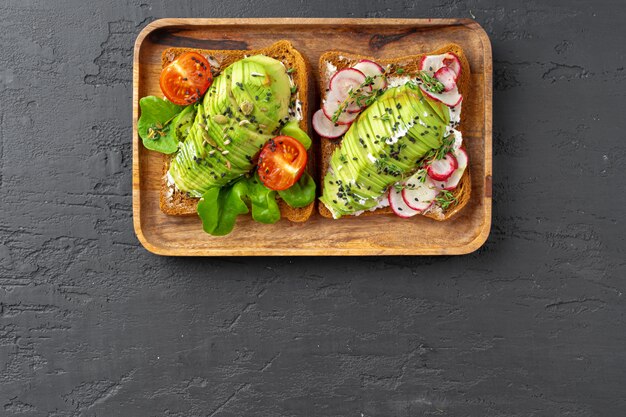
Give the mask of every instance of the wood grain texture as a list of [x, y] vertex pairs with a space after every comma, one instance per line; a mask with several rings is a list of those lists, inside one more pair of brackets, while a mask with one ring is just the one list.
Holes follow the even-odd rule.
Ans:
[[[305, 255], [437, 255], [464, 254], [474, 251], [484, 243], [490, 231], [491, 219], [492, 131], [492, 60], [489, 39], [477, 23], [468, 19], [162, 19], [149, 24], [139, 35], [135, 44], [133, 76], [133, 222], [138, 239], [151, 252], [164, 255], [198, 256]], [[451, 42], [460, 45], [466, 53], [471, 66], [471, 90], [463, 108], [467, 128], [463, 131], [470, 156], [473, 197], [463, 212], [450, 221], [441, 223], [425, 218], [404, 220], [392, 215], [334, 220], [326, 219], [316, 214], [307, 223], [295, 224], [282, 220], [274, 225], [260, 224], [241, 216], [232, 234], [225, 237], [213, 237], [203, 233], [199, 218], [166, 216], [159, 209], [159, 193], [162, 162], [161, 155], [148, 151], [142, 146], [136, 132], [139, 98], [152, 94], [160, 94], [157, 75], [160, 70], [162, 50], [172, 46], [190, 46], [208, 49], [259, 49], [281, 39], [290, 40], [312, 65], [311, 76], [317, 78], [317, 64], [320, 54], [331, 48], [386, 58], [429, 51]], [[319, 101], [319, 92], [313, 91], [306, 99], [313, 109]]]

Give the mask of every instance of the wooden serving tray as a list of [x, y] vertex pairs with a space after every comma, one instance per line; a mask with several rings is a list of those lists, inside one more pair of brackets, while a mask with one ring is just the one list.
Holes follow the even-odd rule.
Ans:
[[[479, 248], [487, 239], [491, 227], [492, 141], [492, 58], [490, 42], [485, 32], [475, 21], [468, 19], [316, 19], [274, 18], [270, 19], [163, 19], [150, 23], [138, 36], [134, 50], [133, 105], [133, 218], [136, 234], [145, 248], [154, 253], [164, 255], [195, 256], [305, 255], [448, 255], [469, 253]], [[158, 83], [161, 66], [161, 52], [168, 47], [193, 47], [207, 49], [258, 49], [283, 39], [291, 41], [309, 62], [312, 70], [309, 103], [309, 109], [319, 108], [318, 75], [318, 58], [325, 51], [331, 49], [384, 58], [428, 52], [452, 41], [463, 48], [471, 66], [471, 92], [463, 101], [465, 145], [469, 150], [472, 185], [472, 199], [461, 212], [448, 221], [440, 222], [418, 216], [408, 219], [402, 219], [394, 215], [343, 218], [338, 220], [325, 219], [315, 212], [309, 221], [300, 224], [282, 220], [272, 226], [256, 223], [248, 216], [241, 216], [233, 232], [225, 237], [213, 237], [203, 232], [200, 219], [195, 216], [167, 216], [160, 211], [159, 200], [163, 159], [161, 154], [149, 151], [143, 147], [137, 133], [138, 103], [140, 98], [149, 95], [162, 96]], [[314, 144], [320, 139], [310, 131]]]

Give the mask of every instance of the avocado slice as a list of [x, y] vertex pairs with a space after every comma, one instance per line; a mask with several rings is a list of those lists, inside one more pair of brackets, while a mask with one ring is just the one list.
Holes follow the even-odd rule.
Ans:
[[239, 121], [246, 120], [257, 126], [261, 130], [267, 133], [271, 133], [278, 128], [280, 121], [277, 117], [280, 106], [279, 104], [271, 101], [273, 93], [271, 86], [268, 82], [269, 78], [263, 66], [253, 62], [248, 62], [244, 59], [236, 62], [232, 66], [232, 76], [231, 85], [232, 97], [231, 101], [235, 110], [237, 110]]
[[173, 135], [175, 139], [179, 142], [183, 142], [186, 137], [187, 136], [195, 118], [197, 111], [197, 106], [193, 105], [184, 108], [172, 121], [170, 130], [167, 134]]
[[198, 197], [215, 184], [223, 184], [227, 183], [226, 176], [234, 174], [239, 176], [243, 173], [239, 170], [234, 172], [228, 170], [226, 160], [222, 154], [215, 151], [211, 153], [211, 148], [205, 144], [203, 136], [198, 125], [194, 124], [187, 137], [175, 157], [171, 162], [169, 172], [171, 176], [180, 190], [190, 193], [190, 195]]
[[419, 162], [429, 150], [441, 146], [443, 136], [448, 119], [429, 104], [420, 92], [407, 85], [390, 88], [365, 110], [351, 126], [344, 136], [341, 147], [334, 151], [330, 161], [329, 169], [324, 179], [324, 191], [320, 199], [336, 217], [362, 210], [374, 208], [389, 186], [410, 175], [417, 167]]
[[232, 70], [232, 67], [227, 67], [219, 76], [215, 77], [211, 86], [207, 91], [203, 99], [203, 106], [206, 111], [212, 114], [223, 114], [230, 105], [229, 97], [230, 91], [230, 82]]
[[444, 104], [442, 102], [436, 101], [424, 94], [418, 86], [414, 84], [411, 84], [410, 87], [414, 89], [424, 100], [421, 102], [424, 102], [430, 106], [444, 123], [447, 125], [450, 123], [450, 112], [448, 107]]
[[245, 61], [258, 63], [264, 67], [269, 80], [272, 95], [268, 98], [262, 98], [265, 103], [274, 103], [276, 110], [275, 119], [287, 121], [289, 113], [289, 107], [291, 96], [291, 82], [284, 66], [281, 61], [262, 55], [256, 55], [245, 58]]

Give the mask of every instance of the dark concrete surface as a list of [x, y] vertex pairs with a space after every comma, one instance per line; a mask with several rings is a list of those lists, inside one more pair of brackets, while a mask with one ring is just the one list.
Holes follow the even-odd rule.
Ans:
[[[625, 196], [626, 80], [624, 51], [626, 4], [622, 1], [372, 1], [171, 1], [1, 0], [0, 15], [0, 416], [385, 416], [626, 416]], [[140, 246], [131, 227], [131, 94], [132, 46], [138, 31], [156, 17], [306, 16], [363, 17], [475, 17], [492, 38], [494, 57], [494, 211], [491, 237], [481, 250], [465, 257], [337, 258], [176, 259], [153, 256]]]

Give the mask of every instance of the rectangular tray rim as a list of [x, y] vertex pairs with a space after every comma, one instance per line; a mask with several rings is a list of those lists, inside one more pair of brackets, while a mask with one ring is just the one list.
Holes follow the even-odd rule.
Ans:
[[[149, 23], [138, 35], [134, 45], [133, 56], [133, 130], [132, 134], [133, 150], [132, 202], [133, 206], [133, 228], [139, 241], [145, 249], [154, 254], [168, 256], [382, 256], [391, 256], [462, 255], [474, 252], [485, 243], [490, 233], [492, 220], [492, 80], [492, 52], [491, 43], [486, 32], [475, 20], [468, 18], [399, 19], [395, 18], [162, 18]], [[206, 248], [180, 248], [155, 245], [145, 236], [141, 226], [139, 160], [139, 140], [137, 132], [138, 109], [139, 52], [145, 38], [155, 31], [166, 27], [185, 26], [264, 25], [294, 25], [368, 25], [395, 26], [424, 25], [433, 27], [444, 26], [467, 26], [478, 35], [483, 47], [485, 63], [489, 67], [485, 72], [484, 97], [491, 105], [485, 105], [485, 193], [483, 197], [484, 213], [480, 231], [473, 240], [463, 245], [434, 248], [422, 248], [417, 251], [408, 246], [400, 248], [334, 248], [333, 254], [323, 248], [312, 249], [304, 248], [281, 249], [280, 254], [270, 248], [240, 249]]]

